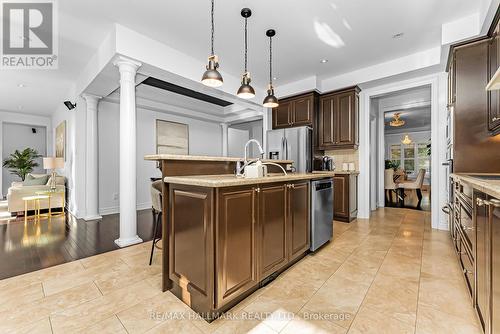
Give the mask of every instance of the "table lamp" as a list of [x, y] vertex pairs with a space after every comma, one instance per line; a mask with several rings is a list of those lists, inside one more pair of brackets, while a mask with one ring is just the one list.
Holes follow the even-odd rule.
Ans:
[[52, 170], [51, 175], [50, 189], [54, 191], [56, 188], [56, 174], [55, 170], [58, 169], [64, 168], [64, 158], [56, 157], [44, 157], [43, 160], [43, 165], [44, 169], [48, 170]]

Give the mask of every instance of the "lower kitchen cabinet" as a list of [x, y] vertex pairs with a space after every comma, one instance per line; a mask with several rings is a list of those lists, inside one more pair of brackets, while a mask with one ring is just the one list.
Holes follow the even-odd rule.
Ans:
[[477, 232], [476, 253], [476, 309], [485, 333], [490, 334], [500, 333], [500, 200], [479, 191], [474, 191], [475, 203], [474, 218]]
[[260, 276], [265, 277], [282, 268], [287, 262], [287, 211], [288, 209], [286, 201], [287, 191], [287, 184], [278, 184], [274, 185], [267, 185], [257, 189], [259, 192], [258, 196], [259, 206], [260, 250], [261, 250], [260, 259], [260, 266], [259, 270]]
[[258, 285], [257, 261], [255, 252], [256, 248], [257, 227], [256, 220], [257, 209], [255, 192], [253, 188], [227, 188], [219, 192], [218, 211], [219, 218], [216, 230], [216, 249], [217, 297], [216, 303], [219, 307], [226, 304], [244, 292]]
[[287, 226], [289, 227], [288, 236], [288, 261], [293, 261], [303, 255], [309, 249], [310, 245], [310, 182], [303, 182], [301, 183], [293, 183], [289, 185], [288, 196], [289, 209]]
[[334, 220], [346, 222], [350, 222], [356, 218], [358, 210], [357, 193], [357, 181], [358, 175], [353, 173], [348, 174], [337, 174], [333, 177], [334, 183]]

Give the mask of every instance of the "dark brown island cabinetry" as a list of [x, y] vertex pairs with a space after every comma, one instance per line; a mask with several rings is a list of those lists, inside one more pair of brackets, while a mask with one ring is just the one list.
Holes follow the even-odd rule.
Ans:
[[309, 248], [309, 227], [310, 207], [309, 188], [311, 184], [307, 181], [282, 182], [218, 188], [203, 187], [187, 185], [169, 184], [169, 197], [170, 257], [169, 276], [173, 283], [171, 291], [193, 309], [209, 320], [215, 318], [223, 311], [227, 310], [259, 287], [261, 283], [271, 276], [283, 270], [306, 254]]
[[317, 108], [318, 93], [314, 92], [309, 93], [287, 98], [281, 99], [278, 108], [273, 108], [272, 115], [272, 125], [273, 129], [303, 126], [312, 126], [315, 122], [315, 116]]
[[351, 88], [326, 94], [320, 97], [320, 101], [318, 121], [318, 131], [319, 137], [318, 148], [322, 150], [339, 149], [356, 149], [358, 146], [359, 92], [360, 90], [357, 86]]
[[358, 175], [354, 173], [350, 173], [348, 174], [337, 174], [333, 177], [334, 183], [334, 220], [346, 222], [350, 222], [356, 218], [358, 209], [357, 202], [357, 181]]

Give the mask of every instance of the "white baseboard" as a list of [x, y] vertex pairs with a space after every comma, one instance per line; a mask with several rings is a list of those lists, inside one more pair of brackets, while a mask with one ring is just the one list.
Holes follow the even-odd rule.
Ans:
[[[99, 209], [99, 214], [102, 216], [114, 214], [118, 214], [119, 212], [119, 206], [112, 206], [114, 207], [100, 208]], [[145, 203], [141, 203], [137, 204], [136, 209], [139, 210], [143, 210], [150, 209], [152, 206], [151, 202], [147, 202]]]

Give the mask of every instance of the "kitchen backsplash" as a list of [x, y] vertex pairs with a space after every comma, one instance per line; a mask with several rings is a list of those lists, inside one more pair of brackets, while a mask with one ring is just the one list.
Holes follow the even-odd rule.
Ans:
[[350, 149], [346, 149], [348, 150], [337, 150], [325, 151], [325, 155], [332, 157], [334, 163], [336, 167], [336, 170], [342, 170], [342, 164], [345, 163], [354, 163], [355, 165], [355, 169], [359, 171], [359, 157], [358, 150]]

